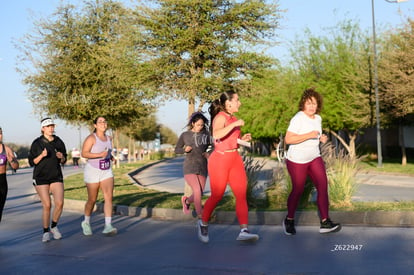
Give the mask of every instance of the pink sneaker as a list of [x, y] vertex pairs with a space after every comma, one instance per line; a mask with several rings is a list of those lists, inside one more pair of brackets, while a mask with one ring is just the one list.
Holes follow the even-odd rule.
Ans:
[[183, 213], [186, 214], [190, 214], [190, 204], [189, 204], [186, 202], [187, 198], [186, 196], [182, 196], [181, 199], [183, 209]]

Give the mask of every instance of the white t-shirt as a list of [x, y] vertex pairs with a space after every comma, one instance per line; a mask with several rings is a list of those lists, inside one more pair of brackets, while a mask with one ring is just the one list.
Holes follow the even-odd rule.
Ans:
[[[287, 159], [293, 162], [298, 163], [307, 163], [311, 161], [320, 156], [319, 142], [320, 144], [319, 138], [315, 138], [313, 139], [309, 139], [300, 143], [296, 144], [290, 144], [288, 150], [287, 155]], [[303, 111], [299, 111], [291, 120], [287, 131], [292, 132], [296, 134], [303, 134], [308, 133], [315, 130], [322, 134], [322, 119], [317, 113], [313, 119], [307, 116]]]

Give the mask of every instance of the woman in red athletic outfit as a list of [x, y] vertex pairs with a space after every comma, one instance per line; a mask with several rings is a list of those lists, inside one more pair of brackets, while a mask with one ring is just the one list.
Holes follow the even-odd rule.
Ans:
[[219, 99], [215, 100], [211, 105], [209, 109], [212, 123], [211, 126], [211, 131], [214, 141], [214, 150], [209, 159], [208, 164], [208, 171], [210, 179], [210, 183], [211, 195], [205, 203], [203, 211], [202, 219], [198, 221], [198, 236], [201, 241], [206, 243], [209, 241], [208, 232], [208, 222], [213, 211], [217, 204], [222, 198], [226, 189], [227, 184], [229, 184], [236, 199], [236, 213], [241, 229], [237, 239], [243, 241], [256, 240], [260, 237], [256, 234], [252, 234], [247, 230], [248, 222], [248, 209], [246, 197], [247, 183], [247, 179], [243, 162], [241, 157], [238, 152], [238, 139], [247, 142], [251, 140], [251, 134], [245, 134], [241, 137], [240, 127], [244, 125], [244, 121], [236, 118], [234, 115], [238, 110], [241, 104], [237, 93], [230, 91], [222, 94]]

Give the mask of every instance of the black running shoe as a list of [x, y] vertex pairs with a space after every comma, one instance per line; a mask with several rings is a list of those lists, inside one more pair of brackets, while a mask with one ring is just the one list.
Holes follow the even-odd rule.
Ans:
[[320, 225], [321, 223], [320, 229], [320, 233], [322, 234], [324, 233], [337, 232], [341, 230], [341, 225], [338, 223], [333, 223], [329, 218], [322, 222], [321, 220]]
[[283, 226], [284, 232], [286, 235], [295, 235], [296, 233], [294, 222], [294, 220], [293, 219], [289, 219], [286, 217], [283, 222]]

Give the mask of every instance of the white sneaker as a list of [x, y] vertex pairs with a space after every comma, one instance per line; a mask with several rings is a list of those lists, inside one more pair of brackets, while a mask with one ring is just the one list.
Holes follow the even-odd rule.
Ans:
[[203, 225], [201, 220], [198, 220], [197, 225], [198, 233], [198, 237], [200, 241], [204, 243], [208, 243], [209, 241], [208, 231], [208, 227], [207, 225]]
[[258, 234], [254, 234], [250, 233], [247, 229], [243, 229], [239, 234], [236, 240], [241, 241], [257, 241], [259, 239], [259, 235]]
[[112, 236], [117, 234], [117, 229], [115, 228], [111, 225], [105, 225], [104, 229], [102, 233], [106, 235], [107, 236]]
[[49, 232], [45, 232], [44, 234], [43, 232], [42, 241], [44, 243], [49, 242], [50, 240], [50, 234]]
[[90, 223], [86, 222], [87, 221], [82, 221], [81, 224], [81, 228], [82, 226], [83, 233], [85, 236], [89, 236], [93, 234], [93, 232], [91, 228]]
[[52, 234], [54, 239], [57, 240], [62, 238], [62, 235], [58, 229], [57, 226], [52, 228], [50, 229], [52, 230], [50, 230]]

